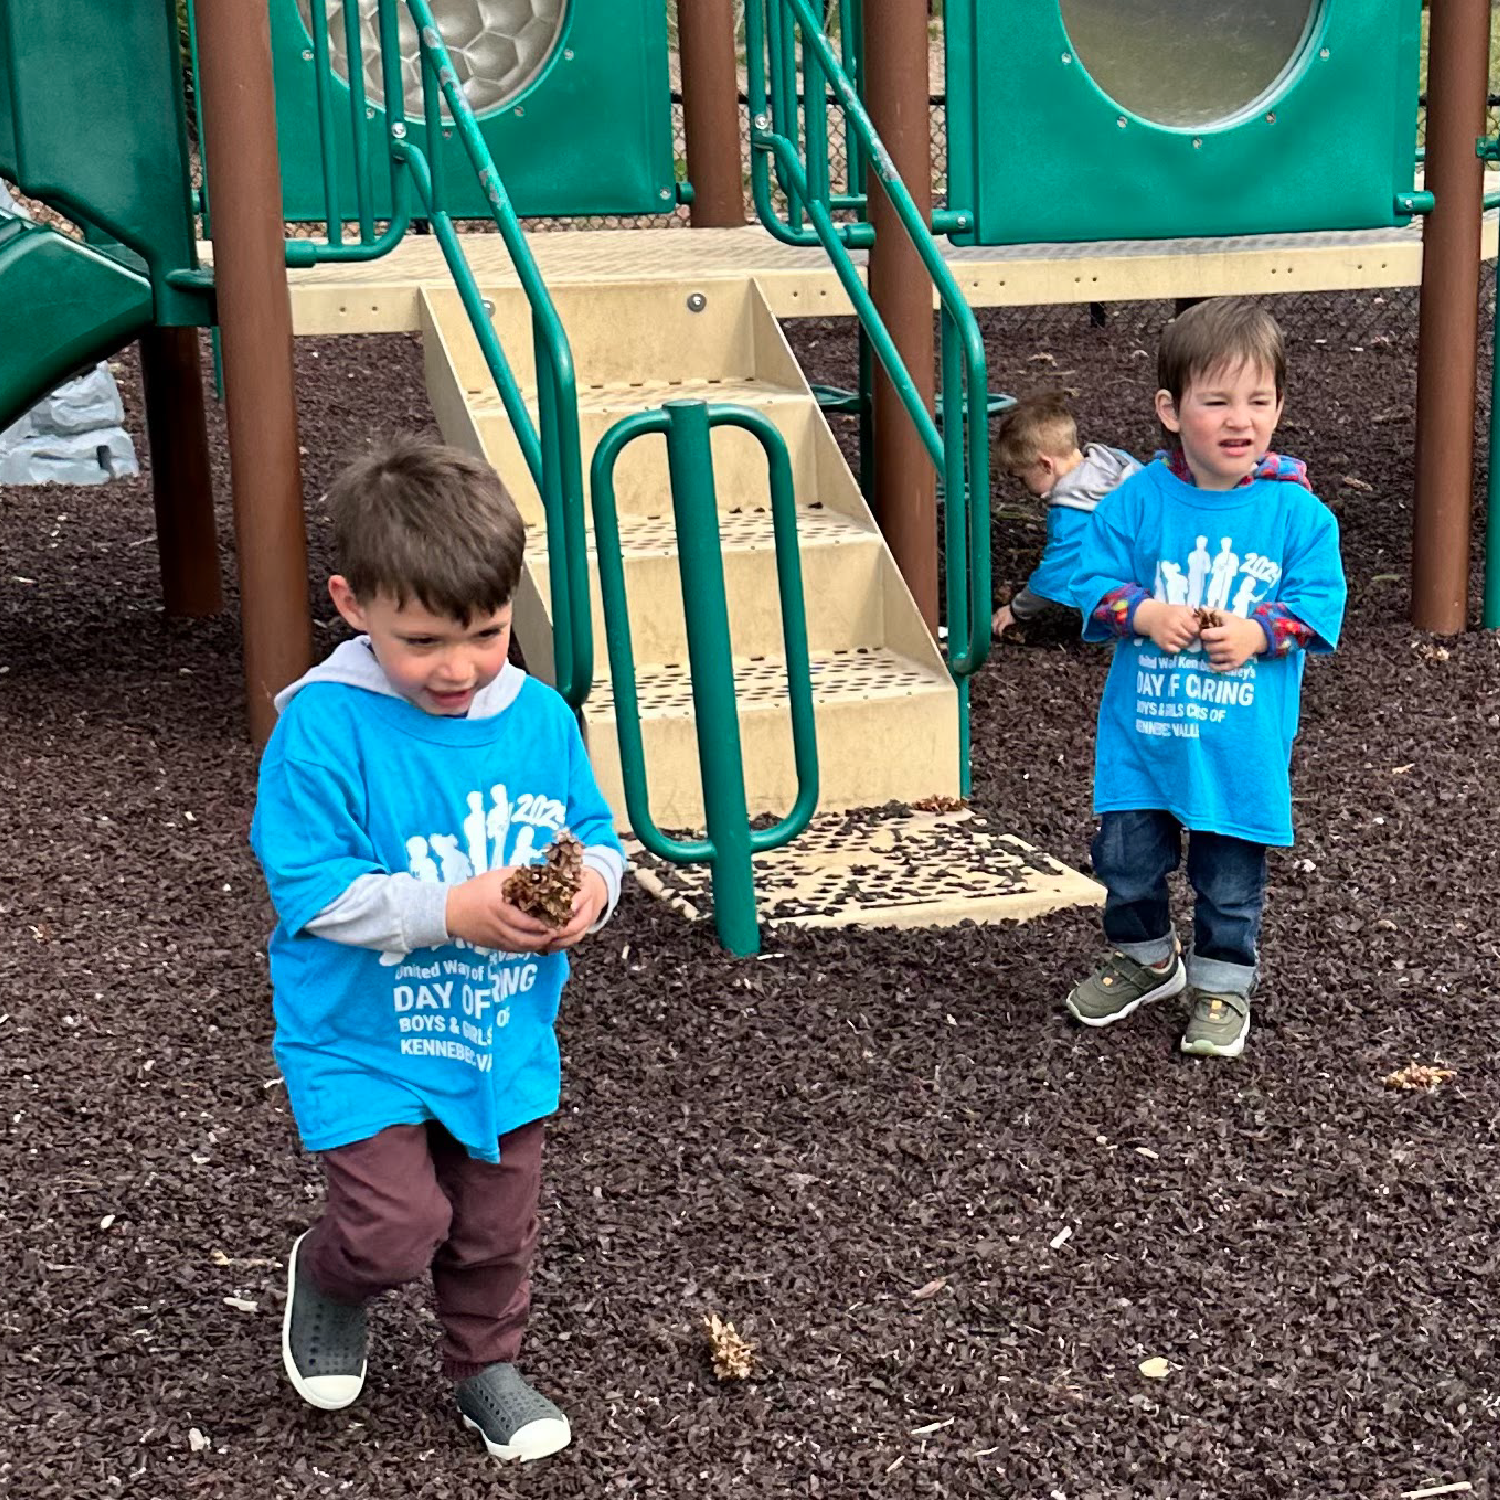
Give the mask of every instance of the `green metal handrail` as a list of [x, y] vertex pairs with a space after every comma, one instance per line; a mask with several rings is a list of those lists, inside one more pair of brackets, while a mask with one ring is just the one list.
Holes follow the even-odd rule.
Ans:
[[[592, 457], [591, 486], [604, 616], [627, 814], [633, 830], [647, 850], [673, 863], [709, 863], [716, 927], [726, 948], [740, 956], [760, 951], [751, 855], [784, 845], [805, 829], [816, 807], [819, 792], [816, 733], [791, 464], [782, 435], [764, 414], [747, 408], [682, 400], [623, 418], [606, 432]], [[627, 444], [647, 434], [666, 436], [707, 837], [677, 840], [662, 833], [651, 814], [614, 480], [616, 462]], [[712, 427], [746, 428], [761, 443], [768, 460], [778, 586], [798, 792], [791, 811], [772, 827], [752, 830], [748, 814], [710, 436]]]
[[[948, 667], [959, 688], [961, 781], [966, 796], [970, 788], [968, 677], [984, 663], [990, 647], [990, 574], [988, 392], [984, 344], [972, 311], [904, 184], [808, 0], [752, 0], [746, 10], [753, 181], [758, 215], [773, 235], [792, 244], [822, 244], [866, 334], [939, 473], [945, 495], [946, 645]], [[831, 86], [896, 215], [933, 282], [941, 308], [941, 431], [899, 354], [849, 252], [873, 242], [873, 225], [835, 223], [824, 168], [805, 169], [798, 151], [795, 77], [787, 78], [789, 63], [795, 65], [793, 22], [802, 35], [807, 99]], [[773, 157], [786, 192], [791, 221], [783, 223], [773, 211], [766, 160]], [[817, 141], [808, 125], [809, 162], [827, 154], [826, 128]], [[768, 104], [766, 50], [769, 41], [771, 92]], [[810, 222], [810, 231], [800, 229], [801, 214]]]
[[[364, 142], [366, 108], [358, 5], [344, 6], [359, 235], [358, 242], [344, 242], [338, 183], [325, 0], [311, 0], [319, 119], [327, 214], [327, 240], [287, 240], [286, 256], [289, 267], [371, 260], [391, 252], [411, 228], [413, 193], [438, 242], [537, 490], [546, 520], [553, 614], [555, 687], [576, 711], [586, 700], [593, 680], [593, 647], [583, 503], [583, 474], [575, 373], [569, 341], [426, 0], [379, 0], [379, 30], [391, 182], [392, 217], [376, 235], [370, 165]], [[478, 179], [531, 310], [538, 418], [535, 423], [496, 331], [445, 201], [440, 144], [452, 126]], [[403, 3], [412, 16], [420, 42], [427, 151], [412, 141], [405, 114], [399, 39], [399, 8]]]

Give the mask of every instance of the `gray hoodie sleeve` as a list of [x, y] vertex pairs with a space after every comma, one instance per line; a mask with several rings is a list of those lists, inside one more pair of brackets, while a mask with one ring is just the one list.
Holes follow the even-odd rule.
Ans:
[[345, 892], [307, 923], [305, 930], [338, 943], [381, 950], [407, 952], [448, 943], [445, 915], [448, 885], [415, 879], [411, 874], [371, 874], [357, 877]]
[[619, 900], [624, 870], [624, 861], [617, 849], [604, 845], [595, 845], [584, 848], [583, 865], [598, 872], [605, 883], [607, 894], [606, 906], [588, 931], [596, 932], [609, 921]]
[[[358, 877], [348, 889], [306, 924], [305, 930], [335, 942], [384, 951], [410, 952], [423, 947], [441, 946], [450, 940], [445, 921], [448, 884], [421, 881], [405, 873], [388, 875], [371, 874]], [[620, 897], [624, 863], [616, 849], [600, 845], [585, 849], [583, 865], [598, 872], [607, 887], [607, 904], [589, 931], [598, 931], [610, 920]]]

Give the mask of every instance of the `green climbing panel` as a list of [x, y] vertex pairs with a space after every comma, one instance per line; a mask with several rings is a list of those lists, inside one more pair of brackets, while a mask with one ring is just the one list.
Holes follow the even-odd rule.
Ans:
[[[434, 18], [516, 211], [526, 216], [670, 212], [677, 204], [665, 6], [661, 0], [431, 0]], [[290, 220], [325, 220], [327, 211], [318, 104], [319, 63], [312, 0], [270, 0], [285, 216]], [[362, 105], [350, 97], [348, 23], [342, 0], [327, 0], [324, 9], [331, 84], [327, 94], [339, 212], [346, 221], [357, 218], [353, 116], [360, 115], [376, 219], [388, 216], [391, 196], [377, 0], [348, 0], [359, 5]], [[488, 217], [488, 207], [456, 134], [446, 130], [439, 154], [449, 211], [458, 217]], [[398, 0], [402, 94], [409, 138], [427, 152], [417, 42], [405, 5]]]
[[965, 242], [987, 244], [1149, 238], [1371, 228], [1407, 221], [1400, 197], [1413, 189], [1421, 0], [1028, 0], [1025, 4], [951, 0], [946, 7], [950, 207], [974, 210], [977, 229]]

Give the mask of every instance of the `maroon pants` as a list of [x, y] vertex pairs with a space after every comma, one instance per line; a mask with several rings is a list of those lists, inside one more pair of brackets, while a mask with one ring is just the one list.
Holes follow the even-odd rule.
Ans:
[[496, 1362], [515, 1362], [528, 1317], [530, 1298], [529, 1267], [537, 1240], [543, 1126], [538, 1120], [499, 1138], [500, 1163], [475, 1161], [439, 1124], [391, 1126], [372, 1137], [321, 1154], [328, 1194], [325, 1211], [303, 1244], [314, 1285], [333, 1300], [359, 1304], [379, 1293], [421, 1277], [430, 1266], [438, 1316], [444, 1330], [443, 1371], [458, 1381]]

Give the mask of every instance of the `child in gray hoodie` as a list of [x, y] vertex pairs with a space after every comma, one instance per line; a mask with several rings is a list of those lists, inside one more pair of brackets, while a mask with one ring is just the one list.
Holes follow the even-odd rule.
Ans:
[[1124, 451], [1096, 444], [1080, 448], [1075, 420], [1061, 395], [1048, 394], [1021, 399], [1004, 417], [998, 429], [994, 453], [995, 469], [1019, 480], [1031, 494], [1048, 502], [1047, 534], [1041, 561], [1024, 585], [992, 617], [992, 631], [998, 636], [1013, 625], [1025, 625], [1051, 610], [1072, 609], [1070, 586], [1077, 564], [1082, 536], [1097, 502], [1141, 466]]

